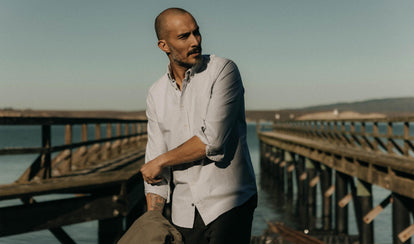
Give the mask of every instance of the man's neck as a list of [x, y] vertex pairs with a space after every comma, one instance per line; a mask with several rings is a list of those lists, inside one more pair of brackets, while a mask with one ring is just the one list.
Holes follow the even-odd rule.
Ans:
[[177, 65], [175, 65], [171, 64], [171, 71], [172, 75], [180, 90], [181, 90], [182, 84], [182, 82], [185, 76], [185, 74], [188, 69], [188, 68]]

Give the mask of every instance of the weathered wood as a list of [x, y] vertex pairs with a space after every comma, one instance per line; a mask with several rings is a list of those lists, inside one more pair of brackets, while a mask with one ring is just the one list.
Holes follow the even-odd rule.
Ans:
[[390, 194], [387, 198], [383, 200], [380, 204], [367, 213], [364, 217], [364, 222], [367, 224], [371, 223], [375, 218], [377, 216], [392, 202], [392, 195]]
[[[351, 148], [340, 148], [320, 141], [297, 137], [289, 135], [273, 132], [260, 132], [259, 139], [264, 143], [304, 156], [322, 163], [336, 170], [358, 178], [372, 184], [375, 184], [408, 197], [414, 198], [414, 159], [395, 155], [390, 155], [372, 151], [368, 152], [361, 149]], [[405, 172], [399, 175], [398, 172]], [[392, 171], [384, 170], [382, 169], [389, 169]]]
[[130, 123], [144, 123], [147, 121], [144, 119], [127, 119], [105, 118], [80, 118], [58, 117], [26, 117], [2, 116], [0, 119], [0, 125], [56, 125], [77, 124], [81, 124], [85, 123], [89, 124], [104, 123], [123, 123], [127, 122]]
[[114, 195], [109, 195], [105, 196], [95, 196], [77, 197], [69, 199], [51, 201], [36, 203], [28, 205], [24, 205], [0, 208], [0, 217], [1, 221], [0, 228], [0, 236], [5, 236], [45, 229], [50, 229], [66, 225], [99, 219], [111, 218], [115, 216], [120, 216], [121, 212], [124, 216], [129, 211], [125, 201], [113, 201]]
[[[40, 154], [32, 164], [14, 184], [0, 185], [0, 200], [20, 198], [25, 201], [26, 205], [18, 205], [0, 208], [0, 236], [10, 235], [45, 229], [49, 229], [61, 243], [75, 243], [60, 227], [65, 225], [100, 219], [100, 224], [109, 227], [101, 229], [99, 238], [114, 243], [123, 231], [123, 218], [127, 216], [132, 222], [132, 216], [137, 217], [142, 211], [130, 215], [132, 209], [138, 210], [143, 208], [145, 202], [142, 175], [138, 172], [144, 161], [144, 148], [146, 137], [146, 130], [137, 131], [133, 129], [133, 133], [129, 133], [129, 127], [132, 122], [133, 128], [139, 126], [143, 128], [144, 120], [64, 118], [22, 118], [0, 117], [0, 124], [27, 125], [34, 124], [42, 127], [42, 147], [0, 149], [0, 155], [36, 153]], [[51, 145], [51, 125], [65, 124], [65, 145]], [[58, 197], [58, 200], [36, 202], [33, 197], [54, 193], [63, 194], [71, 194], [66, 198]], [[72, 143], [72, 128], [74, 124], [81, 124], [81, 142]], [[87, 124], [95, 122], [95, 140], [88, 140]], [[100, 122], [109, 124], [106, 138], [101, 138]], [[111, 123], [117, 123], [117, 135], [112, 138]], [[102, 238], [103, 232], [107, 234], [116, 229], [115, 234]], [[125, 124], [125, 134], [120, 133], [120, 124]], [[57, 156], [52, 159], [51, 154], [58, 151]], [[72, 154], [72, 149], [76, 149]]]
[[[346, 205], [342, 207], [339, 206], [339, 204], [335, 204], [335, 229], [337, 233], [346, 234], [348, 234], [348, 210]], [[347, 195], [348, 191], [347, 176], [339, 172], [335, 172], [335, 200], [337, 203]]]
[[393, 196], [393, 205], [392, 203], [393, 209], [392, 222], [393, 240], [393, 244], [410, 244], [412, 240], [407, 240], [403, 239], [404, 243], [399, 237], [399, 236], [406, 228], [410, 226], [410, 219], [409, 202], [407, 198], [394, 193]]
[[1, 185], [0, 188], [0, 200], [18, 198], [26, 196], [32, 196], [55, 193], [76, 193], [101, 189], [102, 187], [120, 184], [139, 173], [140, 166], [144, 163], [144, 152], [139, 152], [133, 157], [128, 158], [126, 162], [125, 161], [126, 166], [115, 171], [100, 171], [77, 175], [72, 175], [69, 177], [62, 177], [42, 180], [42, 181], [29, 182], [25, 183]]
[[[74, 240], [61, 228], [60, 227], [50, 228], [49, 231], [63, 244], [75, 244]], [[26, 204], [33, 204], [37, 202], [32, 198], [23, 198], [22, 201]]]
[[297, 231], [289, 228], [283, 225], [284, 224], [274, 223], [268, 222], [269, 230], [275, 233], [279, 233], [286, 240], [292, 243], [296, 243], [319, 244], [324, 244], [323, 242], [311, 236], [307, 235], [302, 232]]
[[331, 169], [327, 167], [323, 167], [320, 174], [321, 176], [321, 182], [320, 186], [322, 197], [322, 221], [323, 227], [321, 228], [326, 231], [331, 230], [332, 214], [332, 199], [331, 194], [326, 194], [329, 190], [331, 188], [332, 180], [332, 174]]
[[373, 205], [372, 186], [371, 184], [361, 181], [357, 181], [356, 190], [356, 202], [354, 203], [356, 218], [358, 225], [360, 240], [360, 244], [374, 244], [374, 234], [373, 223], [367, 223], [363, 221], [364, 216], [371, 210]]
[[132, 134], [127, 136], [121, 135], [123, 136], [117, 136], [109, 138], [105, 138], [97, 140], [89, 140], [85, 142], [71, 143], [73, 144], [67, 145], [53, 146], [49, 148], [36, 147], [14, 148], [0, 149], [0, 155], [9, 155], [26, 154], [47, 153], [51, 153], [64, 150], [66, 149], [70, 149], [77, 148], [83, 146], [88, 146], [99, 143], [108, 142], [115, 140], [120, 140], [125, 139], [129, 137], [140, 136], [142, 135], [142, 133], [138, 133], [136, 134]]
[[[45, 179], [50, 178], [51, 176], [51, 153], [47, 151], [41, 154], [41, 168], [39, 172], [39, 173], [43, 175], [39, 176]], [[51, 146], [51, 126], [49, 125], [42, 125], [42, 147], [46, 149], [50, 148]]]

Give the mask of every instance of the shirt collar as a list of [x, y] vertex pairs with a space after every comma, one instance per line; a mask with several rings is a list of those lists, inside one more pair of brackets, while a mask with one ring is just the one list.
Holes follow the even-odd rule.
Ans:
[[[202, 57], [202, 61], [198, 63], [186, 71], [186, 76], [184, 77], [192, 77], [201, 70], [201, 69], [204, 65], [204, 63], [206, 59], [203, 55]], [[170, 81], [175, 84], [175, 80], [173, 76], [171, 68], [171, 64], [169, 63], [167, 67], [167, 76]]]

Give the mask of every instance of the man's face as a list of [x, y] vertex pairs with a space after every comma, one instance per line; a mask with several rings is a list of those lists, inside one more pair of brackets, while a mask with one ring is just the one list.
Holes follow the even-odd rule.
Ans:
[[171, 59], [175, 64], [186, 68], [190, 68], [201, 60], [201, 35], [199, 31], [199, 27], [192, 16], [188, 14], [183, 14], [181, 15], [170, 16], [167, 24], [168, 26], [168, 30], [166, 38], [166, 42], [170, 50], [169, 54]]

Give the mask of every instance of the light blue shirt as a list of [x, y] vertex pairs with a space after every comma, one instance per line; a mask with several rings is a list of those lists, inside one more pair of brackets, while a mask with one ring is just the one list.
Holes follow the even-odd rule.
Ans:
[[171, 193], [169, 184], [171, 180], [174, 185], [172, 197], [172, 220], [174, 224], [187, 228], [193, 228], [195, 206], [206, 225], [214, 221], [217, 217], [231, 209], [244, 203], [257, 192], [255, 178], [246, 140], [246, 129], [244, 99], [244, 90], [240, 74], [236, 66], [232, 61], [212, 55], [205, 55], [202, 62], [187, 71], [180, 90], [168, 70], [166, 74], [151, 86], [147, 97], [148, 141], [146, 151], [146, 163], [160, 155], [179, 146], [192, 137], [197, 136], [206, 146], [206, 158], [198, 161], [171, 167], [172, 172], [172, 180], [170, 175], [170, 168], [163, 170], [164, 181], [156, 186], [145, 183], [145, 192], [158, 194], [169, 201]]

